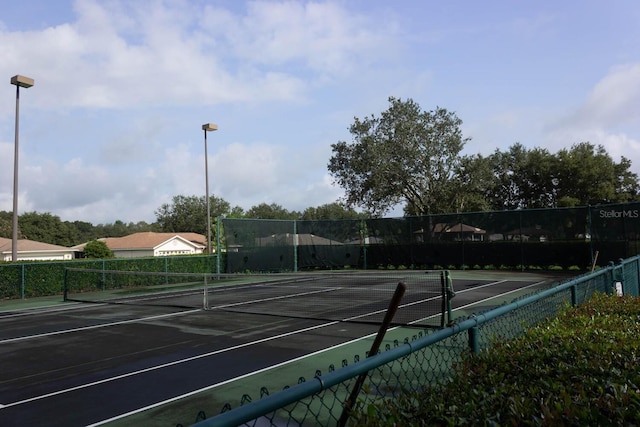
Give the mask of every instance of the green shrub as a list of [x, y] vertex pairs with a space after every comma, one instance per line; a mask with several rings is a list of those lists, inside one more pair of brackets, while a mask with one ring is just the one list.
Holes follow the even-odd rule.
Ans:
[[560, 426], [623, 426], [640, 425], [640, 330], [640, 298], [611, 296], [596, 294], [590, 301], [576, 308], [567, 309], [555, 318], [529, 329], [519, 339], [499, 341], [488, 350], [476, 355], [466, 353], [447, 382], [427, 385], [422, 391], [404, 394], [382, 404], [360, 408], [363, 412], [353, 425], [454, 426], [499, 425]]

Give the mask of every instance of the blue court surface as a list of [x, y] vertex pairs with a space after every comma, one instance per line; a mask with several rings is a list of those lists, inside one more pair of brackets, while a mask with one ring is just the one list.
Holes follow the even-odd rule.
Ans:
[[[53, 426], [120, 425], [170, 426], [193, 424], [199, 411], [204, 411], [208, 417], [218, 414], [227, 401], [236, 406], [244, 393], [258, 398], [263, 385], [272, 393], [330, 366], [340, 367], [343, 360], [353, 360], [355, 354], [364, 355], [379, 328], [380, 305], [366, 298], [372, 292], [313, 286], [289, 283], [277, 286], [245, 285], [232, 293], [233, 299], [220, 288], [207, 294], [208, 309], [167, 304], [156, 305], [61, 302], [59, 297], [25, 301], [3, 301], [0, 308], [0, 426], [41, 425]], [[566, 279], [567, 274], [469, 271], [452, 271], [455, 294], [452, 303], [454, 318], [487, 310]], [[387, 332], [384, 341], [402, 340], [440, 315], [436, 309], [442, 302], [429, 303], [437, 294], [408, 293], [408, 299], [401, 302], [407, 309], [425, 304], [424, 309], [411, 311], [416, 320], [405, 319]], [[391, 296], [393, 282], [374, 285]], [[338, 300], [325, 301], [319, 295], [340, 292]], [[349, 305], [361, 306], [360, 312], [340, 312]]]

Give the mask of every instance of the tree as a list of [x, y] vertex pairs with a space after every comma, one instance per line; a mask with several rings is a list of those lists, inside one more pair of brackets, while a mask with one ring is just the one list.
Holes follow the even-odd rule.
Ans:
[[60, 218], [49, 213], [27, 212], [19, 216], [19, 234], [21, 238], [63, 246], [70, 246], [74, 244], [73, 235], [68, 228], [66, 223], [63, 223]]
[[615, 163], [602, 145], [595, 146], [587, 141], [573, 145], [570, 150], [564, 149], [558, 152], [558, 167], [557, 174], [558, 180], [557, 189], [558, 204], [563, 206], [588, 205], [603, 203], [616, 203], [637, 200], [639, 191], [638, 176], [630, 171], [631, 162], [623, 156], [620, 163]]
[[489, 203], [492, 209], [525, 209], [551, 207], [555, 205], [557, 180], [556, 176], [558, 168], [557, 158], [545, 149], [536, 148], [529, 150], [519, 143], [515, 143], [505, 153], [497, 150], [489, 157], [495, 180], [489, 191]]
[[[159, 227], [162, 231], [169, 232], [194, 232], [206, 235], [207, 225], [206, 196], [187, 196], [179, 195], [173, 197], [171, 204], [166, 203], [156, 210], [155, 213]], [[210, 211], [212, 223], [218, 216], [229, 214], [230, 210], [230, 204], [221, 198], [210, 196]]]
[[439, 107], [432, 111], [422, 111], [419, 105], [411, 99], [404, 101], [389, 97], [390, 107], [378, 117], [372, 116], [362, 119], [356, 118], [350, 129], [353, 138], [352, 144], [342, 141], [332, 145], [333, 154], [327, 167], [335, 180], [345, 191], [345, 202], [348, 207], [361, 206], [375, 216], [382, 215], [398, 203], [405, 202], [405, 212], [420, 215], [455, 211], [455, 201], [452, 197], [453, 192], [451, 188], [460, 153], [468, 139], [463, 138], [460, 127], [462, 122], [455, 114]]
[[92, 240], [86, 244], [84, 250], [84, 254], [86, 258], [97, 259], [113, 258], [114, 256], [113, 252], [110, 250], [104, 241], [96, 240]]
[[270, 204], [262, 203], [252, 207], [246, 212], [245, 217], [249, 218], [272, 219], [290, 220], [297, 219], [301, 216], [299, 212], [289, 211], [275, 203]]
[[491, 190], [496, 184], [496, 179], [491, 166], [491, 159], [478, 154], [473, 156], [463, 156], [460, 160], [455, 173], [455, 185], [451, 186], [453, 193], [451, 197], [455, 200], [456, 212], [473, 212], [491, 210], [490, 198]]
[[0, 211], [0, 237], [8, 238], [12, 238], [12, 212]]
[[368, 218], [368, 215], [356, 212], [354, 209], [346, 208], [338, 203], [334, 202], [334, 203], [327, 204], [316, 207], [309, 207], [302, 213], [301, 219], [306, 220], [327, 220], [350, 219]]

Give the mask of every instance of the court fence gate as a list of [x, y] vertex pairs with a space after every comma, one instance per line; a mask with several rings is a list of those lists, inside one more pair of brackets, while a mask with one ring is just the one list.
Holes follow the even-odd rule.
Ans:
[[409, 339], [386, 346], [384, 351], [363, 359], [356, 358], [352, 366], [345, 361], [339, 370], [330, 365], [329, 372], [316, 371], [314, 378], [307, 380], [301, 376], [298, 384], [272, 394], [265, 388], [260, 389], [261, 398], [257, 401], [246, 395], [241, 398], [242, 405], [232, 409], [227, 403], [219, 415], [205, 419], [202, 412], [195, 426], [202, 427], [247, 425], [252, 426], [306, 425], [323, 426], [340, 425], [340, 419], [352, 389], [360, 379], [364, 379], [364, 384], [358, 396], [357, 408], [365, 408], [382, 400], [402, 393], [419, 391], [422, 385], [444, 380], [450, 375], [452, 364], [461, 360], [463, 352], [478, 352], [489, 347], [496, 338], [509, 339], [518, 337], [528, 328], [557, 315], [561, 309], [569, 304], [575, 306], [588, 300], [596, 293], [619, 294], [640, 296], [640, 256], [636, 256], [577, 277], [547, 289], [466, 319], [458, 319], [449, 326], [431, 333], [421, 332]]

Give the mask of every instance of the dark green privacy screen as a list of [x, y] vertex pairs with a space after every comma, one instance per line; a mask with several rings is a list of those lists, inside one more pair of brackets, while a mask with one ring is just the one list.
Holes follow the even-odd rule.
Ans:
[[293, 271], [313, 269], [342, 269], [347, 268], [370, 269], [497, 268], [542, 269], [552, 267], [589, 269], [595, 260], [599, 265], [638, 254], [640, 239], [640, 203], [569, 208], [482, 212], [414, 217], [353, 220], [288, 221], [282, 220], [223, 219], [224, 233], [223, 251], [226, 251], [226, 272], [263, 271]]

